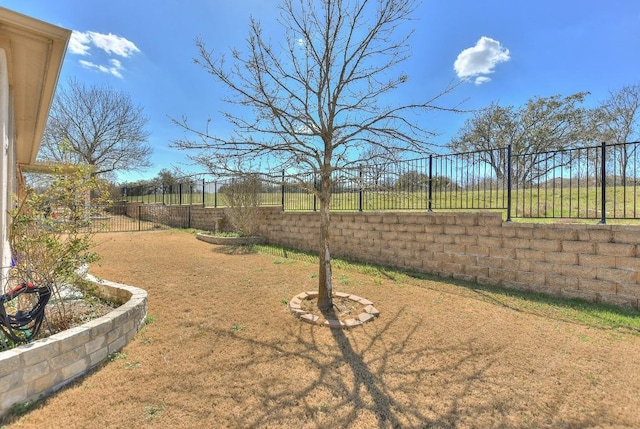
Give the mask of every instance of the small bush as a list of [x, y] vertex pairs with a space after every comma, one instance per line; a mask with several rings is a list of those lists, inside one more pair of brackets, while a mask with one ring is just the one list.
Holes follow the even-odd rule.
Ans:
[[258, 226], [258, 213], [259, 209], [262, 184], [259, 178], [252, 175], [233, 180], [230, 184], [220, 190], [226, 197], [229, 207], [225, 209], [225, 214], [234, 230], [241, 236], [253, 236], [257, 232]]
[[67, 313], [65, 294], [69, 285], [85, 293], [90, 293], [93, 285], [83, 280], [83, 273], [89, 264], [98, 260], [98, 255], [91, 250], [93, 233], [91, 226], [94, 206], [105, 203], [107, 194], [104, 185], [86, 167], [80, 166], [57, 167], [51, 174], [40, 175], [17, 197], [15, 207], [10, 213], [9, 238], [12, 254], [12, 265], [7, 278], [3, 279], [5, 291], [19, 284], [28, 283], [46, 287], [50, 290], [52, 298], [48, 305], [48, 317], [62, 327], [69, 325], [71, 318]]

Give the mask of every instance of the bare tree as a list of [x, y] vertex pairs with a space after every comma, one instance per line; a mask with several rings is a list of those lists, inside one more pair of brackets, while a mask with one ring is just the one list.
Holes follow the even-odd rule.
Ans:
[[[390, 154], [409, 151], [421, 152], [427, 148], [427, 140], [432, 134], [420, 126], [418, 114], [438, 107], [433, 104], [436, 99], [450, 91], [451, 87], [427, 100], [405, 105], [387, 105], [387, 95], [408, 81], [408, 76], [397, 67], [409, 57], [411, 29], [401, 32], [416, 7], [416, 0], [281, 0], [279, 22], [284, 30], [283, 44], [271, 46], [258, 20], [251, 18], [246, 52], [231, 50], [232, 63], [228, 66], [223, 55], [214, 55], [201, 39], [196, 41], [200, 56], [195, 61], [216, 78], [229, 92], [226, 102], [246, 109], [230, 109], [222, 113], [234, 130], [228, 137], [209, 132], [209, 123], [204, 130], [190, 126], [186, 118], [173, 121], [187, 131], [188, 138], [173, 142], [176, 148], [200, 150], [190, 158], [213, 172], [236, 174], [248, 171], [285, 171], [300, 186], [315, 194], [319, 202], [320, 223], [319, 309], [327, 310], [333, 307], [332, 294], [330, 245], [330, 205], [336, 172], [357, 165], [370, 157], [363, 148], [376, 147]], [[319, 179], [318, 187], [309, 186], [308, 172], [316, 174]]]
[[148, 120], [144, 115], [142, 108], [134, 105], [128, 95], [116, 91], [108, 87], [86, 86], [74, 80], [69, 80], [68, 87], [59, 89], [54, 100], [42, 142], [40, 158], [51, 161], [91, 165], [97, 176], [120, 171], [140, 170], [150, 166], [151, 148], [146, 142], [149, 133], [145, 130]]

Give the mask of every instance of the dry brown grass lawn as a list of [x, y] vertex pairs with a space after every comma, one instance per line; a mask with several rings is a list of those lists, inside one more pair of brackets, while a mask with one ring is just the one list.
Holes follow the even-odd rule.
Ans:
[[228, 254], [224, 248], [196, 240], [193, 234], [180, 231], [157, 231], [153, 232], [101, 234], [97, 238], [103, 261], [90, 272], [100, 277], [146, 289], [149, 293], [148, 315], [153, 319], [122, 352], [101, 368], [53, 396], [7, 426], [11, 428], [390, 428], [568, 428], [599, 427], [603, 428], [640, 427], [640, 337], [618, 331], [595, 328], [536, 315], [482, 299], [467, 288], [426, 280], [400, 282], [351, 271], [334, 270], [334, 290], [353, 293], [371, 300], [382, 313], [378, 319], [354, 330], [343, 331], [303, 324], [289, 313], [283, 301], [305, 290], [316, 290], [315, 264], [259, 254]]

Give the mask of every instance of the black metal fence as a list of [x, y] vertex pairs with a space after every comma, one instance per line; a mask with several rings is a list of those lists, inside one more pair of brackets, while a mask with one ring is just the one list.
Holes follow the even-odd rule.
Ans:
[[87, 223], [87, 227], [92, 233], [107, 232], [117, 232], [146, 231], [164, 229], [173, 227], [186, 228], [190, 228], [190, 206], [174, 206], [161, 208], [156, 205], [128, 205], [115, 203], [117, 204], [101, 207], [91, 207], [91, 215]]
[[[455, 154], [433, 155], [417, 159], [382, 163], [337, 171], [333, 177], [331, 210], [362, 211], [395, 210], [492, 210], [504, 212], [506, 219], [519, 218], [566, 218], [597, 219], [604, 223], [608, 219], [640, 219], [640, 162], [638, 155], [639, 142], [617, 144], [602, 144], [597, 146], [531, 154], [512, 154], [511, 147]], [[123, 187], [123, 198], [128, 201], [169, 205], [201, 205], [207, 207], [222, 207], [227, 206], [224, 189], [230, 182], [218, 180], [210, 181], [201, 178], [170, 185]], [[318, 209], [318, 201], [312, 193], [299, 186], [301, 181], [311, 188], [319, 186], [319, 178], [312, 174], [291, 176], [283, 172], [280, 176], [256, 175], [262, 179], [261, 204], [279, 206], [288, 211], [309, 211]]]

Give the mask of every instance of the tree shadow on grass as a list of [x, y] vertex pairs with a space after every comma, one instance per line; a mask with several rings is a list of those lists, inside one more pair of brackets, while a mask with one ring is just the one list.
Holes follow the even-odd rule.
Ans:
[[[349, 331], [314, 326], [299, 322], [283, 327], [282, 336], [275, 339], [259, 338], [251, 334], [251, 326], [240, 332], [213, 330], [210, 335], [216, 339], [216, 348], [237, 352], [238, 360], [231, 368], [223, 358], [211, 371], [227, 376], [227, 381], [219, 385], [195, 387], [206, 403], [213, 405], [202, 418], [218, 417], [221, 426], [250, 428], [265, 427], [353, 427], [379, 428], [483, 426], [481, 416], [488, 427], [518, 427], [513, 422], [514, 416], [526, 411], [529, 405], [518, 398], [513, 398], [513, 384], [508, 371], [497, 369], [503, 348], [498, 346], [489, 348], [474, 340], [456, 342], [448, 341], [443, 345], [418, 340], [425, 328], [421, 322], [409, 324], [401, 311], [384, 322], [380, 319]], [[582, 426], [591, 422], [585, 417], [561, 421], [570, 426]], [[561, 407], [565, 392], [561, 390], [553, 394], [557, 408]], [[194, 404], [189, 413], [203, 413], [203, 409]], [[190, 403], [183, 403], [174, 406], [191, 407]], [[181, 381], [196, 379], [186, 376]]]

